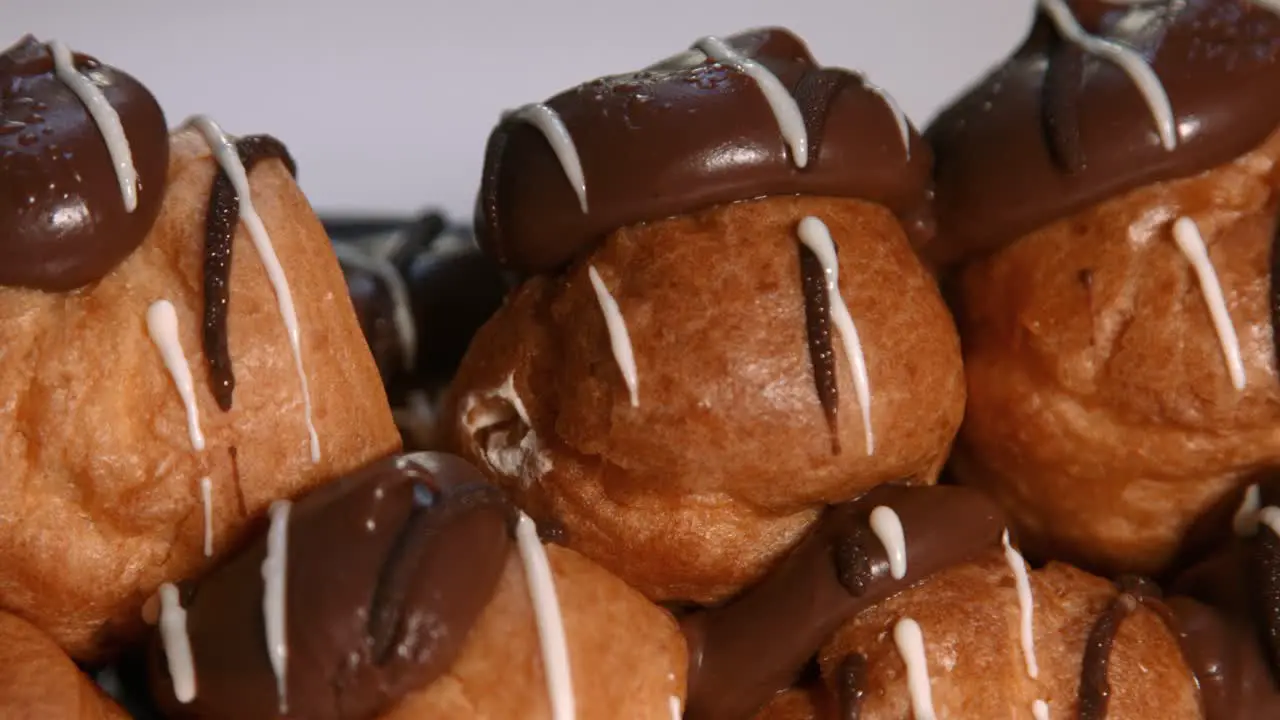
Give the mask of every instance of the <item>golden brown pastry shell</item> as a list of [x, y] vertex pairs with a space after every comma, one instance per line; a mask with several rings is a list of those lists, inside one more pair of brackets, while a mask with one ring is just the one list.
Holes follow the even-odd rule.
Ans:
[[[935, 479], [962, 414], [964, 390], [956, 332], [932, 278], [916, 258], [898, 221], [879, 205], [854, 200], [795, 196], [743, 202], [616, 231], [591, 255], [557, 276], [539, 276], [524, 283], [476, 337], [459, 371], [445, 413], [447, 446], [488, 471], [536, 517], [563, 525], [568, 543], [656, 599], [716, 601], [754, 581], [803, 534], [824, 504], [851, 498], [882, 482], [908, 478], [925, 484]], [[840, 454], [836, 454], [815, 386], [806, 329], [797, 226], [808, 215], [823, 220], [839, 249], [840, 289], [860, 334], [869, 373], [876, 452], [868, 457], [848, 364], [837, 335], [834, 341], [839, 389]], [[622, 311], [638, 366], [638, 406], [633, 408], [611, 349], [609, 333], [587, 272], [594, 266]], [[524, 433], [523, 412], [534, 432]]]
[[[1275, 234], [1280, 134], [1235, 161], [1197, 176], [1145, 186], [1048, 225], [961, 271], [956, 299], [969, 385], [969, 404], [952, 463], [958, 479], [990, 490], [1017, 520], [1024, 542], [1036, 555], [1065, 559], [1105, 572], [1158, 572], [1168, 567], [1199, 517], [1232, 498], [1247, 475], [1280, 461], [1280, 401], [1269, 302], [1272, 250]], [[1238, 338], [1246, 373], [1246, 388], [1235, 390], [1197, 276], [1172, 237], [1172, 223], [1188, 216], [1200, 227]]]
[[[324, 230], [286, 169], [277, 161], [262, 162], [251, 173], [253, 201], [270, 235], [293, 292], [322, 458], [311, 462], [298, 377], [273, 289], [242, 225], [236, 235], [232, 262], [228, 338], [237, 383], [233, 410], [221, 413], [210, 392], [200, 339], [205, 215], [216, 164], [200, 134], [185, 129], [172, 135], [167, 191], [159, 218], [143, 244], [104, 280], [66, 295], [0, 287], [0, 464], [5, 474], [0, 496], [0, 604], [43, 629], [77, 659], [94, 660], [142, 634], [141, 606], [162, 582], [195, 576], [212, 562], [202, 554], [204, 528], [199, 479], [211, 478], [214, 555], [231, 548], [272, 500], [297, 494], [398, 448], [399, 440], [376, 368], [362, 336]], [[148, 306], [163, 298], [175, 305], [182, 348], [192, 372], [206, 450], [193, 450], [183, 403], [145, 324]]]

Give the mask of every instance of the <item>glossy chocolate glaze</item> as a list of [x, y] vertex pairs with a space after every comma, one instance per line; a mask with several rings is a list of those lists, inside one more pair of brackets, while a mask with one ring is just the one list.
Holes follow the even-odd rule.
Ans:
[[[854, 501], [829, 508], [810, 535], [765, 579], [725, 606], [688, 615], [680, 621], [689, 643], [689, 689], [685, 716], [688, 720], [749, 718], [776, 693], [792, 684], [805, 664], [846, 620], [879, 602], [947, 568], [963, 562], [998, 544], [1006, 523], [997, 508], [981, 493], [964, 487], [887, 485], [876, 488]], [[906, 574], [900, 581], [891, 578], [886, 550], [868, 527], [871, 510], [882, 505], [895, 510], [904, 526], [908, 561]]]
[[1273, 101], [1280, 86], [1280, 16], [1257, 3], [1238, 0], [1190, 0], [1125, 7], [1096, 0], [1078, 0], [1069, 3], [1086, 32], [1137, 49], [1160, 79], [1173, 109], [1178, 137], [1174, 150], [1164, 148], [1151, 110], [1129, 75], [1112, 61], [1084, 51], [1063, 37], [1042, 10], [1023, 45], [1007, 60], [942, 112], [925, 132], [936, 154], [938, 237], [924, 252], [935, 262], [947, 263], [990, 252], [1041, 226], [1133, 188], [1153, 182], [1195, 174], [1235, 158], [1261, 143], [1280, 124], [1280, 104]]
[[585, 253], [616, 228], [678, 215], [718, 204], [779, 194], [807, 194], [857, 198], [880, 203], [895, 212], [918, 240], [933, 227], [929, 207], [931, 153], [911, 128], [909, 158], [892, 105], [856, 73], [817, 65], [800, 39], [784, 29], [763, 29], [725, 38], [726, 44], [769, 69], [797, 102], [807, 131], [809, 155], [806, 167], [798, 169], [767, 101], [754, 80], [735, 68], [708, 61], [700, 52], [688, 52], [637, 72], [598, 79], [556, 95], [545, 103], [560, 118], [573, 141], [583, 168], [588, 208], [585, 212], [550, 143], [536, 127], [509, 114], [490, 135], [476, 212], [477, 235], [482, 248], [506, 267], [526, 274], [550, 271]]
[[826, 276], [820, 261], [813, 251], [802, 244], [798, 244], [801, 272], [801, 282], [804, 295], [807, 338], [816, 388], [831, 434], [833, 452], [838, 454], [841, 450], [838, 433], [838, 408], [839, 394], [831, 329], [830, 298], [826, 288]]
[[136, 209], [126, 210], [115, 168], [105, 139], [83, 101], [55, 73], [54, 60], [47, 46], [28, 35], [0, 54], [0, 284], [56, 292], [72, 290], [101, 279], [134, 251], [150, 230], [160, 210], [168, 168], [169, 140], [166, 120], [154, 97], [141, 83], [123, 72], [82, 54], [73, 55], [74, 65], [100, 89], [119, 116], [131, 149], [138, 177]]
[[[476, 469], [454, 456], [426, 453], [385, 459], [312, 492], [293, 506], [289, 523], [286, 590], [287, 692], [290, 718], [374, 718], [405, 693], [427, 686], [448, 669], [461, 651], [469, 631], [494, 592], [512, 546], [513, 509]], [[278, 713], [276, 684], [265, 648], [262, 565], [266, 552], [266, 538], [260, 534], [243, 552], [199, 581], [186, 605], [198, 696], [187, 706], [174, 700], [161, 644], [153, 642], [152, 663], [153, 690], [159, 704], [171, 717], [273, 719]]]
[[[225, 171], [220, 166], [214, 179], [207, 211], [204, 256], [204, 309], [202, 327], [203, 349], [208, 362], [211, 390], [220, 408], [226, 412], [232, 407], [235, 380], [227, 340], [227, 318], [229, 310], [230, 276], [233, 242], [240, 217], [240, 198]], [[259, 162], [272, 159], [282, 161], [290, 173], [296, 177], [296, 164], [283, 143], [268, 135], [255, 135], [238, 139], [236, 149], [247, 174]]]

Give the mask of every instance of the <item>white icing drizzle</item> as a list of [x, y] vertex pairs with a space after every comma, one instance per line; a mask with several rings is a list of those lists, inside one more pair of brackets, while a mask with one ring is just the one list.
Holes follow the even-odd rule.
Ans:
[[291, 503], [283, 499], [272, 503], [269, 510], [270, 522], [267, 538], [267, 553], [262, 565], [261, 571], [264, 582], [263, 611], [266, 647], [277, 685], [277, 693], [280, 713], [286, 716], [288, 711], [286, 677], [289, 650], [287, 642], [286, 623], [287, 548], [288, 526]]
[[332, 245], [340, 264], [372, 274], [381, 280], [386, 287], [393, 307], [392, 322], [401, 344], [405, 369], [412, 369], [415, 363], [417, 342], [416, 327], [407, 285], [402, 275], [392, 263], [384, 257], [364, 252], [352, 243], [339, 242]]
[[879, 95], [893, 115], [899, 130], [907, 161], [911, 159], [911, 130], [909, 121], [905, 113], [892, 95], [882, 87], [863, 77], [863, 83], [867, 89]]
[[886, 506], [877, 506], [872, 511], [869, 518], [870, 528], [885, 548], [890, 568], [890, 573], [893, 579], [900, 580], [907, 574], [907, 553], [904, 530], [900, 518], [894, 510]]
[[1036, 699], [1032, 706], [1032, 713], [1034, 720], [1050, 720], [1049, 706], [1043, 699]]
[[146, 314], [146, 322], [150, 338], [157, 348], [185, 407], [190, 442], [197, 452], [205, 449], [205, 438], [201, 429], [192, 373], [182, 348], [178, 333], [178, 322], [174, 306], [167, 300], [159, 300], [150, 305]]
[[199, 482], [203, 515], [203, 552], [205, 557], [212, 557], [212, 550], [213, 531], [212, 524], [212, 483], [211, 478], [206, 476], [201, 478]]
[[276, 296], [280, 313], [285, 326], [302, 392], [306, 425], [309, 437], [312, 462], [319, 462], [321, 456], [319, 440], [313, 421], [311, 396], [301, 357], [300, 329], [290, 287], [267, 230], [252, 201], [248, 175], [234, 144], [217, 123], [205, 116], [195, 116], [186, 123], [202, 133], [219, 165], [226, 174], [238, 196], [241, 221], [245, 226], [267, 274]]
[[1038, 666], [1034, 646], [1034, 633], [1033, 618], [1034, 602], [1025, 561], [1020, 552], [1011, 545], [1009, 533], [1006, 529], [1002, 537], [1005, 557], [1014, 577], [1020, 612], [1020, 639], [1028, 676], [1033, 679], [1038, 678]]
[[586, 214], [588, 210], [587, 191], [585, 177], [581, 162], [574, 140], [558, 114], [545, 104], [536, 103], [523, 106], [507, 114], [509, 118], [529, 123], [540, 131], [551, 146], [578, 198], [582, 213]]
[[47, 44], [54, 61], [56, 77], [70, 89], [84, 105], [97, 126], [106, 144], [117, 178], [126, 212], [132, 213], [138, 205], [138, 177], [130, 144], [118, 114], [96, 83], [76, 69], [72, 52], [64, 42], [53, 40]]
[[672, 720], [682, 720], [683, 715], [681, 707], [681, 702], [679, 697], [673, 695], [669, 697], [669, 709]]
[[532, 602], [540, 643], [553, 720], [572, 720], [576, 718], [575, 699], [572, 687], [566, 635], [551, 568], [534, 522], [529, 516], [521, 512], [516, 528], [517, 545], [524, 567], [526, 579]]
[[1253, 4], [1264, 9], [1275, 13], [1280, 14], [1280, 0], [1252, 0]]
[[752, 79], [757, 85], [768, 103], [776, 119], [782, 136], [791, 151], [792, 159], [796, 167], [803, 169], [808, 165], [808, 138], [803, 116], [793, 96], [775, 75], [762, 64], [739, 53], [721, 39], [708, 36], [697, 41], [693, 46], [715, 62], [735, 68]]
[[1124, 44], [1090, 35], [1082, 28], [1065, 0], [1038, 0], [1040, 6], [1051, 18], [1064, 38], [1074, 43], [1086, 52], [1106, 59], [1121, 68], [1130, 78], [1143, 97], [1150, 110], [1163, 146], [1167, 150], [1171, 151], [1178, 146], [1179, 139], [1176, 120], [1167, 94], [1158, 76], [1141, 54]]
[[1247, 382], [1238, 338], [1229, 313], [1220, 283], [1197, 224], [1190, 217], [1181, 217], [1173, 224], [1173, 235], [1176, 243], [1196, 273], [1201, 291], [1219, 339], [1223, 355], [1233, 386], [1238, 390], [1243, 390]]
[[619, 307], [594, 266], [589, 266], [588, 271], [589, 277], [605, 320], [609, 335], [613, 354], [629, 392], [631, 407], [639, 407], [638, 390], [638, 373], [628, 329]]
[[1259, 511], [1258, 518], [1259, 522], [1264, 525], [1280, 539], [1280, 507], [1272, 506], [1268, 506]]
[[196, 696], [196, 676], [192, 651], [187, 626], [187, 614], [181, 605], [179, 593], [176, 587], [170, 583], [163, 583], [159, 589], [160, 608], [159, 623], [160, 634], [175, 698], [182, 704], [190, 703]]
[[871, 396], [867, 369], [857, 329], [839, 289], [839, 263], [834, 242], [827, 227], [820, 219], [810, 216], [801, 220], [798, 227], [800, 241], [815, 254], [823, 267], [832, 321], [840, 336], [852, 371], [854, 387], [863, 420], [867, 456], [874, 455], [874, 437], [871, 421]]
[[1261, 502], [1259, 486], [1255, 483], [1248, 486], [1243, 497], [1240, 505], [1233, 518], [1233, 530], [1237, 536], [1251, 536], [1257, 533], [1258, 518]]
[[932, 700], [930, 680], [922, 630], [917, 622], [909, 618], [904, 618], [895, 625], [893, 632], [894, 641], [898, 651], [906, 667], [911, 706], [914, 720], [936, 720], [936, 715]]

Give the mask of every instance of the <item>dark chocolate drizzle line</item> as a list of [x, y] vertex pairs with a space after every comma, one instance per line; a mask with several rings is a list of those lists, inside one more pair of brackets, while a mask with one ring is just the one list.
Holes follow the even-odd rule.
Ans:
[[1084, 169], [1087, 161], [1081, 142], [1079, 122], [1079, 99], [1084, 79], [1084, 55], [1082, 50], [1074, 43], [1059, 37], [1055, 39], [1055, 47], [1048, 54], [1048, 65], [1042, 90], [1043, 98], [1041, 109], [1046, 145], [1054, 162], [1066, 173], [1073, 174]]
[[1269, 299], [1273, 337], [1273, 344], [1277, 369], [1280, 369], [1280, 214], [1278, 214], [1272, 241], [1270, 265], [1270, 290]]
[[838, 431], [838, 403], [839, 395], [831, 331], [830, 297], [826, 285], [826, 276], [820, 260], [813, 251], [802, 243], [798, 243], [810, 359], [812, 364], [816, 389], [829, 427], [833, 453], [840, 454], [841, 448]]
[[839, 720], [859, 720], [865, 691], [864, 687], [866, 678], [867, 664], [866, 656], [855, 653], [845, 657], [839, 667], [837, 694], [838, 694]]
[[[1124, 620], [1141, 605], [1159, 603], [1159, 589], [1147, 580], [1134, 577], [1125, 577], [1117, 581], [1118, 595], [1113, 599], [1096, 621], [1089, 634], [1082, 662], [1080, 686], [1078, 692], [1079, 720], [1105, 720], [1111, 690], [1108, 676], [1109, 662], [1115, 639]], [[1164, 612], [1156, 612], [1162, 617], [1167, 617]]]
[[1249, 552], [1250, 578], [1253, 601], [1267, 661], [1274, 676], [1280, 677], [1280, 538], [1266, 523], [1260, 523], [1257, 534], [1252, 543]]
[[[240, 198], [225, 171], [220, 166], [213, 182], [206, 218], [204, 277], [203, 349], [209, 366], [209, 379], [212, 392], [219, 407], [224, 411], [231, 410], [235, 383], [227, 340], [227, 320], [229, 308], [229, 286], [233, 239], [240, 219]], [[259, 161], [271, 159], [282, 160], [291, 175], [296, 176], [296, 164], [283, 143], [269, 135], [254, 135], [239, 139], [236, 143], [237, 154], [248, 174]]]

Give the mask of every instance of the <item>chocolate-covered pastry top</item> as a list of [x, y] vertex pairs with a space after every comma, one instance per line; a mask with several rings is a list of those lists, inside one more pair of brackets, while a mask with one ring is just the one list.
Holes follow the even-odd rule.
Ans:
[[817, 65], [801, 40], [784, 28], [748, 31], [725, 39], [705, 38], [689, 51], [637, 72], [598, 79], [507, 114], [490, 135], [476, 212], [477, 235], [482, 248], [506, 267], [528, 274], [553, 270], [587, 251], [610, 232], [627, 225], [674, 216], [722, 203], [780, 194], [808, 194], [858, 198], [880, 203], [895, 212], [918, 241], [930, 234], [930, 151], [889, 96], [854, 72]]
[[1097, 0], [1042, 0], [1034, 25], [1022, 48], [935, 118], [925, 133], [935, 151], [938, 235], [925, 254], [943, 264], [990, 252], [1047, 223], [1143, 184], [1194, 174], [1231, 160], [1261, 143], [1280, 124], [1280, 104], [1273, 101], [1280, 84], [1280, 11], [1265, 7], [1266, 3], [1240, 0], [1186, 0], [1120, 3]]
[[[281, 529], [274, 526], [229, 562], [199, 581], [184, 601], [196, 696], [188, 703], [177, 702], [161, 637], [154, 642], [152, 660], [153, 690], [161, 707], [172, 716], [210, 718], [276, 718], [285, 706], [289, 717], [354, 719], [374, 717], [407, 692], [426, 686], [453, 664], [477, 618], [492, 596], [511, 548], [514, 511], [474, 467], [455, 457], [431, 452], [384, 459], [311, 493], [290, 508]], [[270, 558], [283, 562], [284, 671], [278, 676], [269, 655], [271, 593]], [[272, 545], [271, 535], [283, 532], [283, 543]]]
[[[919, 487], [887, 485], [876, 488], [854, 501], [829, 508], [810, 535], [765, 579], [725, 606], [689, 615], [681, 621], [689, 643], [689, 688], [685, 717], [691, 720], [750, 718], [776, 693], [791, 685], [806, 663], [846, 620], [879, 602], [951, 566], [958, 565], [999, 544], [1006, 522], [997, 507], [980, 492], [964, 487], [940, 486]], [[888, 549], [871, 528], [870, 516], [879, 507], [889, 508], [902, 526], [905, 573], [895, 579]]]
[[60, 43], [45, 44], [28, 35], [0, 54], [0, 285], [32, 288], [47, 291], [70, 291], [102, 278], [141, 243], [158, 215], [165, 188], [169, 152], [167, 122], [153, 95], [133, 77], [87, 56], [73, 53]]

